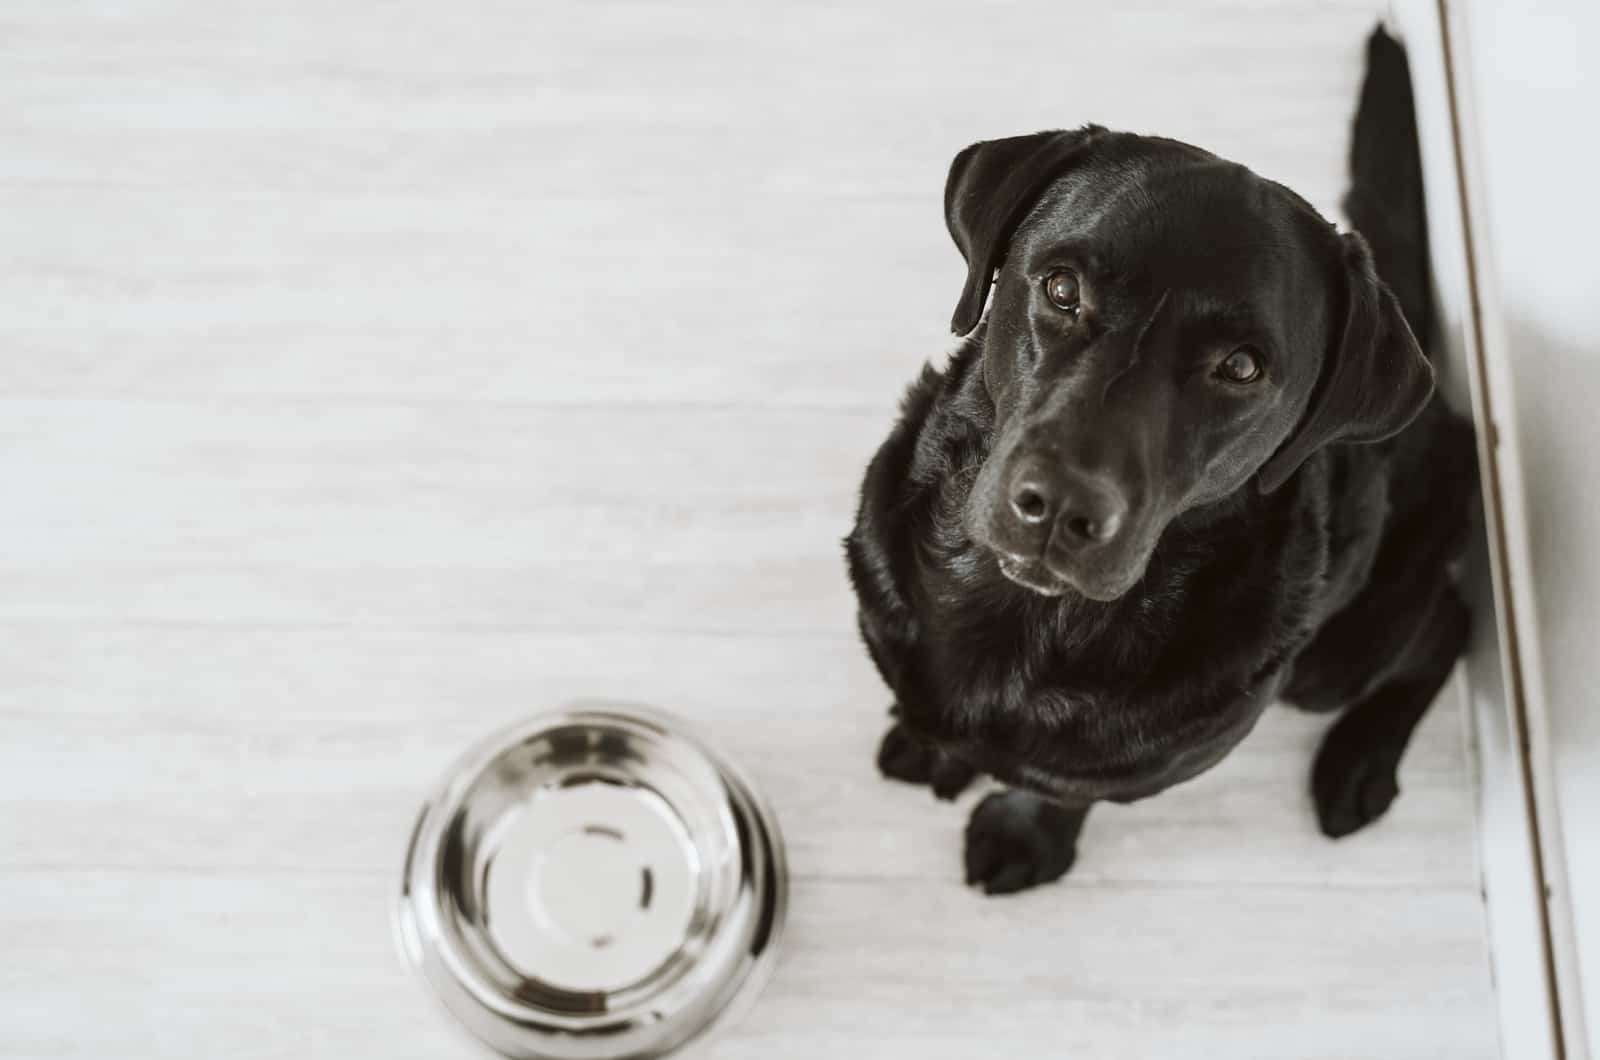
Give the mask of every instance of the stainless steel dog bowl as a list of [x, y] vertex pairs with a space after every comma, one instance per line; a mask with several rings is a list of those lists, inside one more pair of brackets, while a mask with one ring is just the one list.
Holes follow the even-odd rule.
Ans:
[[774, 818], [747, 781], [726, 759], [666, 715], [633, 705], [583, 704], [509, 728], [480, 743], [458, 763], [420, 814], [406, 858], [397, 922], [402, 951], [457, 1019], [476, 1037], [505, 1056], [527, 1060], [617, 1060], [663, 1056], [731, 1017], [757, 993], [770, 972], [785, 910], [786, 880], [782, 843]]

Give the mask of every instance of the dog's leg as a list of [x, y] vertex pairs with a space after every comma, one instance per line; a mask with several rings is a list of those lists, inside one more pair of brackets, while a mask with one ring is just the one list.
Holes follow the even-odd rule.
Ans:
[[890, 728], [881, 742], [877, 756], [878, 767], [885, 777], [910, 783], [930, 786], [936, 796], [944, 800], [953, 799], [969, 786], [977, 775], [977, 771], [959, 759], [916, 737], [897, 721]]
[[986, 796], [975, 809], [966, 828], [964, 859], [967, 883], [981, 885], [987, 895], [1013, 893], [1058, 879], [1069, 870], [1075, 859], [1077, 839], [1088, 812], [1088, 806], [1070, 806], [1030, 792], [1011, 789]]
[[1415, 566], [1408, 567], [1396, 548], [1394, 556], [1380, 555], [1367, 588], [1353, 602], [1327, 622], [1297, 659], [1284, 699], [1305, 710], [1319, 713], [1337, 711], [1356, 703], [1388, 683], [1391, 677], [1403, 677], [1414, 641], [1430, 619], [1436, 597], [1447, 588], [1440, 571], [1444, 562], [1429, 566], [1427, 557], [1419, 558]]
[[1409, 473], [1433, 476], [1421, 487], [1422, 496], [1407, 496], [1408, 508], [1393, 515], [1360, 592], [1339, 612], [1331, 617], [1296, 659], [1284, 700], [1311, 711], [1334, 711], [1359, 702], [1415, 667], [1412, 644], [1429, 622], [1440, 594], [1451, 591], [1449, 570], [1468, 545], [1477, 488], [1475, 443], [1469, 423], [1448, 416], [1440, 418], [1424, 450], [1411, 458]]
[[[930, 786], [937, 797], [946, 800], [954, 799], [977, 777], [977, 771], [933, 745], [916, 737], [896, 719], [881, 741], [877, 754], [877, 766], [884, 776], [907, 783]], [[910, 623], [904, 620], [891, 621], [894, 611], [870, 613], [864, 608], [858, 612], [858, 624], [869, 653], [885, 682], [894, 690], [901, 685], [905, 659], [911, 649]], [[898, 715], [897, 705], [889, 713]]]
[[1312, 791], [1321, 829], [1330, 837], [1340, 837], [1358, 830], [1382, 816], [1398, 793], [1397, 770], [1410, 736], [1449, 676], [1466, 643], [1470, 628], [1470, 612], [1453, 587], [1446, 587], [1438, 596], [1398, 667], [1386, 681], [1343, 714], [1328, 731], [1317, 754], [1312, 773]]

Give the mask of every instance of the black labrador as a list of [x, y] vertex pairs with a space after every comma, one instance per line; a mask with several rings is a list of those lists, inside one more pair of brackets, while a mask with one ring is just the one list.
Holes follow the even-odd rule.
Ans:
[[1405, 55], [1381, 30], [1374, 33], [1353, 141], [1348, 209], [1359, 234], [1341, 235], [1294, 192], [1186, 143], [1089, 127], [976, 143], [954, 158], [945, 192], [946, 222], [969, 267], [952, 326], [964, 339], [942, 372], [929, 366], [904, 398], [902, 416], [866, 471], [857, 523], [846, 544], [863, 638], [897, 702], [878, 759], [884, 773], [952, 796], [983, 772], [1011, 786], [979, 803], [966, 829], [965, 873], [990, 893], [1012, 892], [1060, 877], [1073, 864], [1077, 835], [1093, 802], [1145, 798], [1215, 765], [1279, 698], [1313, 711], [1343, 710], [1317, 753], [1311, 785], [1322, 830], [1342, 837], [1381, 816], [1397, 793], [1396, 770], [1409, 736], [1462, 652], [1470, 620], [1451, 573], [1471, 523], [1477, 481], [1472, 428], [1437, 401], [1426, 346], [1432, 329], [1420, 168]]

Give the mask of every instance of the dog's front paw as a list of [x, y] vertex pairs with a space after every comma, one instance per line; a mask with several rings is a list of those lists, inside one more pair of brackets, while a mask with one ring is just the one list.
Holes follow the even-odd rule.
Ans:
[[1329, 732], [1317, 754], [1312, 773], [1312, 794], [1321, 829], [1331, 839], [1346, 836], [1370, 824], [1385, 813], [1399, 792], [1397, 772], [1404, 747], [1376, 740], [1365, 731], [1336, 724]]
[[1061, 878], [1071, 867], [1075, 859], [1077, 837], [1086, 811], [1070, 809], [1026, 792], [1012, 790], [987, 795], [974, 810], [966, 828], [964, 859], [967, 884], [980, 885], [987, 895], [1013, 893]]
[[877, 757], [878, 768], [886, 777], [914, 784], [930, 786], [937, 797], [947, 800], [955, 798], [976, 778], [976, 771], [961, 761], [912, 735], [897, 722], [885, 735], [880, 745]]

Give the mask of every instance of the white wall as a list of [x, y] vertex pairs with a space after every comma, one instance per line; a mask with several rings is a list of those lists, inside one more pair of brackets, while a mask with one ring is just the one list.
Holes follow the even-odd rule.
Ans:
[[1502, 445], [1499, 455], [1513, 509], [1507, 528], [1530, 726], [1558, 974], [1570, 1057], [1600, 1053], [1592, 1034], [1600, 1024], [1600, 845], [1595, 842], [1593, 816], [1600, 807], [1600, 706], [1595, 688], [1600, 616], [1594, 604], [1600, 580], [1600, 460], [1600, 298], [1596, 297], [1600, 150], [1594, 127], [1600, 102], [1600, 69], [1592, 54], [1600, 42], [1600, 6], [1589, 0], [1513, 4], [1467, 0], [1454, 10], [1463, 40], [1456, 59], [1471, 90], [1473, 161], [1477, 176], [1480, 285], [1486, 296], [1484, 340]]

